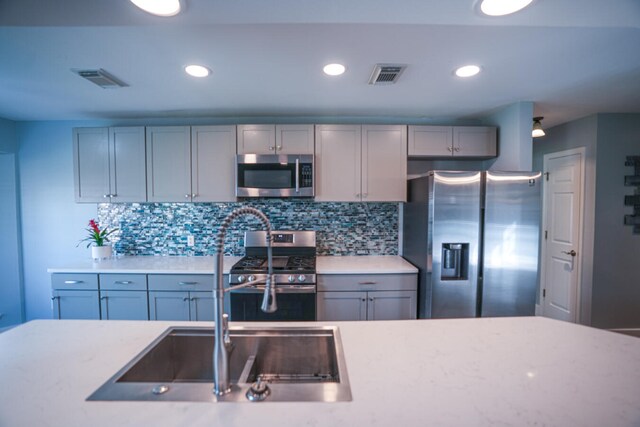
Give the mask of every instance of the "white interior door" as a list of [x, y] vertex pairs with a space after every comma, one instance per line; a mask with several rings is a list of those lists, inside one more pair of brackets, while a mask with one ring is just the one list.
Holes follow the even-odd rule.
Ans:
[[545, 217], [543, 246], [542, 289], [541, 301], [544, 316], [577, 323], [578, 300], [580, 278], [582, 221], [584, 178], [584, 149], [578, 149], [544, 155], [544, 170], [547, 177], [545, 181]]

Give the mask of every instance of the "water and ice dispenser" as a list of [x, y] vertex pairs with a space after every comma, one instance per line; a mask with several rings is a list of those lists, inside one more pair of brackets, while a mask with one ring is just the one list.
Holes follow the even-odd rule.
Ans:
[[469, 262], [469, 243], [443, 243], [442, 245], [441, 280], [468, 280]]

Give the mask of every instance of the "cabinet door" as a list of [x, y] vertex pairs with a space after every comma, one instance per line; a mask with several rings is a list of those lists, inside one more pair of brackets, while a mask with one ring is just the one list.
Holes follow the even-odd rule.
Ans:
[[146, 202], [146, 176], [145, 127], [116, 127], [109, 129], [110, 173], [111, 202]]
[[[213, 292], [190, 292], [190, 320], [195, 321], [214, 321], [214, 313]], [[230, 298], [227, 295], [225, 299]]]
[[455, 156], [474, 157], [497, 157], [497, 152], [496, 127], [465, 126], [467, 127], [453, 127], [453, 148]]
[[108, 291], [100, 291], [101, 318], [107, 320], [149, 320], [147, 293], [146, 291]]
[[368, 125], [362, 127], [362, 201], [379, 202], [406, 201], [407, 173], [407, 127], [403, 125]]
[[77, 290], [55, 290], [52, 294], [53, 319], [100, 319], [100, 307], [98, 297], [98, 291]]
[[314, 154], [314, 125], [276, 125], [276, 150], [277, 154]]
[[338, 321], [361, 320], [367, 320], [367, 307], [366, 292], [317, 292], [317, 321]]
[[394, 320], [415, 319], [417, 307], [417, 292], [413, 291], [377, 291], [375, 292], [368, 292], [367, 296], [368, 302], [367, 316], [368, 320]]
[[236, 145], [236, 126], [197, 126], [191, 128], [191, 156], [192, 190], [192, 202], [218, 202], [235, 201], [235, 167]]
[[148, 202], [186, 202], [191, 200], [191, 166], [190, 143], [190, 129], [187, 125], [179, 127], [150, 127], [146, 129], [147, 180], [147, 188]]
[[316, 192], [315, 201], [361, 201], [361, 125], [317, 125], [316, 130], [316, 155], [315, 162]]
[[186, 321], [190, 320], [190, 316], [189, 311], [190, 307], [189, 292], [167, 291], [168, 292], [158, 291], [149, 291], [149, 315], [151, 320], [182, 320]]
[[75, 195], [75, 202], [108, 202], [110, 193], [109, 170], [109, 137], [108, 128], [73, 128], [74, 177]]
[[453, 128], [450, 126], [409, 126], [408, 133], [408, 156], [436, 157], [447, 157], [453, 154], [452, 144], [453, 140]]
[[238, 138], [237, 151], [238, 154], [275, 154], [276, 150], [275, 125], [237, 125], [237, 140]]

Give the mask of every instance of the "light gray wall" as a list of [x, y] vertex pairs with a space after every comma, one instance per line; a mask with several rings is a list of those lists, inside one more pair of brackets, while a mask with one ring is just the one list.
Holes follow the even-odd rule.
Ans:
[[510, 105], [498, 111], [486, 118], [483, 122], [485, 125], [498, 126], [499, 157], [495, 159], [490, 159], [485, 162], [485, 168], [489, 170], [504, 171], [528, 171], [532, 170], [532, 139], [531, 134], [532, 126], [533, 102], [519, 102]]
[[68, 122], [22, 122], [17, 124], [17, 132], [19, 144], [19, 160], [24, 277], [26, 319], [50, 318], [52, 314], [51, 305], [50, 276], [46, 270], [53, 265], [63, 265], [71, 259], [89, 257], [84, 246], [76, 249], [76, 244], [84, 235], [84, 229], [89, 220], [97, 217], [97, 204], [75, 204], [74, 199], [72, 149], [72, 127], [79, 125], [93, 126], [85, 122], [78, 123]]
[[592, 314], [592, 326], [604, 328], [640, 328], [640, 235], [632, 235], [632, 227], [623, 225], [624, 214], [633, 214], [633, 209], [624, 205], [624, 196], [634, 194], [635, 187], [624, 187], [624, 175], [634, 175], [634, 168], [623, 166], [627, 155], [640, 156], [640, 114], [598, 114], [598, 152], [596, 165], [597, 171], [595, 213], [594, 269], [593, 273]]

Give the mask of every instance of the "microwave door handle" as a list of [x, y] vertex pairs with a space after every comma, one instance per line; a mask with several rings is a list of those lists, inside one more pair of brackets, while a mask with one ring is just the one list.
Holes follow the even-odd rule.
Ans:
[[298, 193], [299, 193], [300, 188], [299, 179], [299, 158], [296, 158], [295, 163], [295, 192]]

